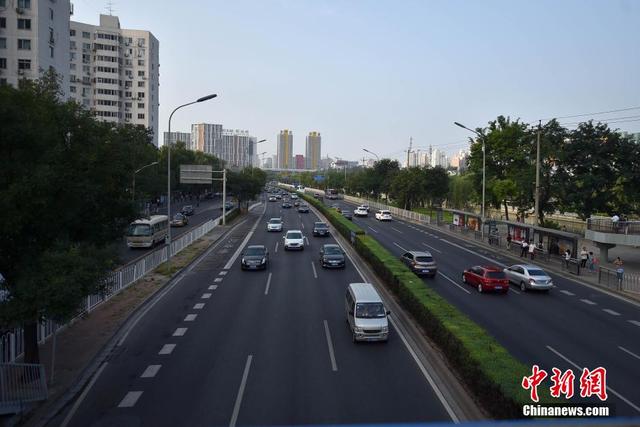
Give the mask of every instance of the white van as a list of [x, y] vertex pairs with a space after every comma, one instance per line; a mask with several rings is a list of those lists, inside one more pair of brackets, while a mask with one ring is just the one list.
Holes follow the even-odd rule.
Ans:
[[382, 300], [372, 284], [368, 283], [350, 283], [347, 289], [345, 299], [345, 309], [347, 318], [354, 342], [361, 341], [387, 341], [389, 332], [388, 316], [390, 313], [384, 306]]

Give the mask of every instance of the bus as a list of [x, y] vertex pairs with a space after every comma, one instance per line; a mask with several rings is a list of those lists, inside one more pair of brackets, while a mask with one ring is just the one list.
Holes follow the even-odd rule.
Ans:
[[325, 192], [325, 196], [326, 198], [331, 200], [338, 199], [338, 190], [334, 189], [327, 189]]
[[127, 246], [130, 248], [145, 247], [147, 248], [152, 247], [156, 244], [165, 242], [168, 236], [169, 221], [167, 215], [153, 215], [148, 218], [140, 219], [136, 220], [130, 224], [126, 234], [127, 242]]

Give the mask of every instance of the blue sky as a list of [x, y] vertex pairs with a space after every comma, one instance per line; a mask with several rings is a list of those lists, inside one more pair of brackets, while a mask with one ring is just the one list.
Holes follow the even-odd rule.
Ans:
[[[470, 127], [482, 126], [500, 114], [530, 120], [640, 106], [640, 0], [544, 0], [341, 1], [274, 1], [114, 0], [113, 8], [123, 28], [150, 30], [160, 41], [160, 130], [165, 132], [169, 113], [175, 106], [212, 92], [220, 94], [217, 99], [181, 110], [173, 116], [172, 129], [186, 131], [196, 122], [221, 123], [228, 129], [247, 129], [260, 139], [269, 139], [258, 150], [276, 153], [276, 136], [281, 128], [294, 131], [294, 152], [304, 154], [304, 137], [309, 131], [318, 130], [323, 136], [322, 154], [355, 160], [363, 157], [363, 147], [382, 155], [400, 157], [412, 136], [416, 147], [436, 146], [450, 152], [468, 146], [466, 132], [452, 124], [456, 120]], [[76, 0], [73, 20], [96, 24], [100, 13], [106, 13], [106, 1]], [[640, 132], [640, 121], [612, 125], [628, 131]], [[596, 117], [603, 118], [640, 115], [640, 109]]]

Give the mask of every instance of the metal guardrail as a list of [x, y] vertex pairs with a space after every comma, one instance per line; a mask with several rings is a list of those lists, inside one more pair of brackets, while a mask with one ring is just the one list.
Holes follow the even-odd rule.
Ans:
[[619, 291], [640, 292], [640, 275], [624, 273], [620, 274], [614, 269], [604, 267], [600, 267], [598, 274], [598, 283], [608, 287]]
[[[86, 297], [84, 303], [79, 309], [77, 314], [69, 323], [93, 310], [104, 302], [110, 299], [140, 279], [163, 263], [167, 261], [167, 247], [166, 245], [112, 272], [106, 279], [100, 292]], [[11, 331], [7, 332], [0, 337], [0, 363], [13, 362], [24, 353], [23, 328], [15, 328]], [[171, 242], [172, 253], [174, 256], [219, 225], [221, 217], [208, 221], [190, 230]], [[46, 320], [40, 324], [37, 332], [38, 342], [42, 343], [57, 330], [66, 326], [56, 324], [51, 320]]]
[[21, 412], [26, 404], [47, 399], [48, 394], [44, 366], [41, 364], [30, 364], [2, 363], [0, 366], [0, 413], [1, 415]]
[[619, 221], [615, 222], [608, 218], [589, 218], [587, 221], [587, 229], [592, 231], [615, 234], [636, 235], [640, 235], [640, 221]]

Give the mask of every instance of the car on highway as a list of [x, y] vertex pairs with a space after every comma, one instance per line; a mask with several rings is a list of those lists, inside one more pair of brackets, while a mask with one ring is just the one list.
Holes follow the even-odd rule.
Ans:
[[509, 282], [519, 286], [521, 291], [524, 292], [528, 290], [537, 290], [548, 291], [555, 286], [554, 285], [551, 277], [541, 268], [535, 265], [523, 264], [515, 264], [503, 270]]
[[171, 227], [183, 227], [187, 225], [188, 223], [188, 217], [185, 215], [181, 213], [176, 213], [170, 223]]
[[320, 253], [320, 257], [319, 262], [322, 267], [331, 268], [345, 268], [345, 255], [343, 251], [339, 245], [335, 244], [326, 244], [321, 247]]
[[275, 194], [277, 195], [275, 196], [277, 200], [281, 200], [282, 198], [283, 197], [279, 194]]
[[195, 214], [195, 210], [193, 206], [191, 205], [187, 205], [183, 206], [180, 213], [181, 213], [186, 216], [191, 216]]
[[291, 194], [290, 196], [292, 200], [298, 199], [298, 196], [295, 194]]
[[313, 232], [313, 236], [329, 236], [329, 229], [328, 225], [324, 222], [316, 222], [314, 223]]
[[353, 212], [353, 215], [357, 217], [366, 217], [368, 216], [368, 212], [364, 207], [360, 206], [361, 207], [357, 207]]
[[282, 208], [288, 209], [292, 207], [291, 203], [287, 201], [284, 201], [281, 206], [282, 206]]
[[390, 211], [386, 210], [380, 210], [375, 213], [375, 216], [376, 220], [381, 221], [391, 221], [392, 217]]
[[274, 231], [281, 232], [283, 229], [283, 223], [281, 218], [271, 218], [267, 223], [267, 231], [270, 232]]
[[475, 266], [463, 271], [462, 280], [463, 282], [472, 286], [476, 287], [479, 293], [487, 291], [495, 291], [507, 294], [509, 289], [509, 281], [506, 275], [501, 268], [494, 266]]
[[387, 311], [380, 296], [371, 283], [350, 283], [347, 289], [345, 297], [345, 310], [353, 342], [364, 341], [387, 341], [389, 334], [389, 327], [388, 316], [391, 311]]
[[426, 251], [407, 251], [400, 257], [401, 261], [405, 264], [418, 276], [425, 275], [433, 277], [437, 274], [437, 265], [431, 253]]
[[298, 213], [309, 213], [309, 206], [306, 204], [300, 204], [298, 208]]
[[297, 200], [293, 203], [294, 207], [298, 207], [300, 204], [299, 200]]
[[277, 200], [275, 196], [269, 196], [268, 201], [271, 202], [275, 202]]
[[269, 255], [268, 251], [264, 245], [250, 245], [242, 252], [241, 265], [241, 270], [249, 270], [266, 269], [268, 265], [269, 261]]
[[345, 218], [351, 221], [353, 218], [353, 217], [352, 213], [348, 212], [349, 211], [344, 211], [342, 214], [344, 218]]
[[335, 204], [330, 207], [338, 212], [338, 213], [342, 213], [342, 209], [339, 205]]
[[368, 204], [364, 204], [359, 207], [364, 208], [368, 213], [370, 209], [370, 208]]
[[290, 250], [292, 249], [297, 250], [304, 250], [304, 236], [300, 230], [290, 230], [283, 236], [284, 244], [284, 250]]
[[168, 238], [169, 220], [167, 216], [163, 215], [153, 215], [148, 218], [144, 218], [136, 220], [129, 225], [126, 236], [127, 246], [131, 248], [143, 247], [147, 248], [152, 247], [156, 244], [165, 242]]

